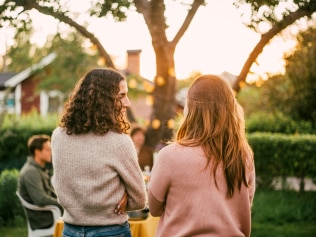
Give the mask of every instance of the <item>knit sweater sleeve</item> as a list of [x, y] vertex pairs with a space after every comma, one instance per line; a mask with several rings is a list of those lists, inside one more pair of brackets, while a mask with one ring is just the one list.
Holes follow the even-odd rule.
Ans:
[[253, 157], [249, 157], [247, 166], [248, 168], [247, 172], [249, 173], [248, 178], [249, 195], [249, 199], [251, 206], [252, 206], [255, 193], [256, 187], [255, 167], [253, 159]]
[[156, 216], [160, 216], [164, 209], [164, 205], [170, 184], [171, 181], [170, 176], [170, 172], [169, 170], [170, 166], [168, 161], [172, 158], [169, 156], [170, 152], [166, 152], [170, 147], [161, 149], [157, 156], [157, 160], [153, 167], [151, 174], [151, 178], [149, 184], [149, 208], [152, 215]]
[[117, 148], [117, 152], [121, 155], [117, 156], [120, 158], [117, 161], [118, 163], [116, 167], [118, 173], [125, 185], [126, 191], [128, 195], [127, 211], [132, 210], [142, 209], [146, 206], [147, 198], [145, 184], [143, 178], [142, 172], [138, 163], [137, 158], [137, 154], [135, 148], [131, 139], [127, 136], [124, 136]]

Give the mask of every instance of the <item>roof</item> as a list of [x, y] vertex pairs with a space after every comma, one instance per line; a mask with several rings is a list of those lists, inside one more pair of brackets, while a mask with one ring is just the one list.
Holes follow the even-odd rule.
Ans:
[[19, 73], [1, 73], [0, 76], [0, 88], [5, 89], [3, 88], [10, 87], [14, 87], [26, 79], [36, 70], [42, 69], [43, 68], [51, 63], [57, 56], [57, 54], [56, 53], [52, 53], [50, 54], [42, 59], [42, 60], [28, 68], [24, 70]]
[[12, 72], [2, 72], [4, 73], [0, 73], [0, 89], [5, 89], [5, 82], [17, 74], [18, 73]]

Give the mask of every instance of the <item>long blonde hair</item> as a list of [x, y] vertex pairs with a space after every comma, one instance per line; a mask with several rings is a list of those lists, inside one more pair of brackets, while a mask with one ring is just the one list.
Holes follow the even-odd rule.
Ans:
[[253, 153], [246, 139], [244, 121], [242, 108], [237, 102], [231, 88], [227, 83], [217, 76], [213, 75], [204, 75], [199, 77], [193, 82], [188, 91], [187, 102], [187, 111], [184, 119], [176, 135], [176, 142], [186, 146], [202, 146], [207, 159], [207, 167], [211, 161], [214, 165], [212, 170], [216, 185], [217, 185], [215, 176], [218, 165], [222, 163], [228, 189], [227, 196], [232, 197], [237, 186], [239, 191], [243, 182], [248, 187], [246, 176], [246, 172], [247, 158], [253, 158]]

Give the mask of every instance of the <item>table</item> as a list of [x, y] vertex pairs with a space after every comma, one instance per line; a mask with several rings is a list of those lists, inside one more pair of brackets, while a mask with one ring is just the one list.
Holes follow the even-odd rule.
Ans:
[[[159, 217], [154, 217], [149, 214], [147, 218], [144, 220], [129, 220], [130, 227], [132, 236], [135, 237], [154, 237], [155, 235], [156, 229], [158, 225], [159, 219]], [[55, 229], [53, 237], [62, 237], [62, 232], [64, 224], [63, 220], [59, 219], [56, 223]]]
[[154, 237], [156, 232], [156, 229], [158, 225], [159, 219], [159, 217], [154, 217], [149, 214], [147, 218], [144, 220], [129, 220], [130, 227], [132, 236], [135, 237]]

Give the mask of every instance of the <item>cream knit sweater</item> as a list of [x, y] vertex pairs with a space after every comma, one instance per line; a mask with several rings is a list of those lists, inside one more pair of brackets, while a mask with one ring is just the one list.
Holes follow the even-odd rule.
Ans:
[[98, 226], [118, 224], [122, 224], [128, 220], [127, 214], [118, 215], [113, 212], [115, 208], [123, 196], [124, 192], [127, 192], [128, 198], [127, 210], [135, 210], [144, 208], [147, 200], [145, 188], [142, 173], [137, 161], [137, 156], [135, 148], [131, 139], [128, 135], [116, 133], [111, 131], [104, 135], [97, 136], [91, 133], [83, 135], [67, 135], [64, 130], [58, 127], [54, 131], [52, 135], [52, 157], [54, 173], [52, 182], [56, 192], [58, 200], [64, 209], [63, 221], [67, 223], [84, 226]]
[[[152, 170], [149, 186], [149, 207], [150, 211], [157, 210], [157, 206], [153, 206], [152, 198], [165, 203], [164, 207], [152, 214], [158, 216], [162, 212], [156, 234], [157, 237], [163, 237], [167, 236], [178, 237], [191, 237], [195, 236], [216, 237], [249, 237], [251, 228], [251, 208], [255, 190], [255, 169], [247, 170], [246, 177], [249, 184], [249, 188], [242, 184], [241, 190], [235, 190], [233, 198], [226, 198], [227, 187], [222, 168], [218, 166], [216, 177], [218, 188], [216, 187], [213, 176], [209, 168], [205, 169], [207, 160], [201, 147], [186, 147], [175, 143], [164, 148], [159, 152]], [[248, 164], [252, 164], [251, 159]]]

